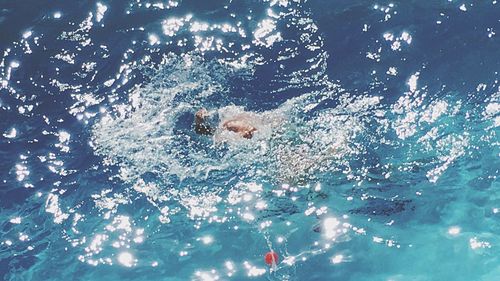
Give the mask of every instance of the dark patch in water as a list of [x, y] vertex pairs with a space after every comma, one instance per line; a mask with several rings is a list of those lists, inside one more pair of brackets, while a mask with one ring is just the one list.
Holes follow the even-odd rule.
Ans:
[[350, 210], [349, 211], [350, 214], [361, 214], [365, 215], [386, 216], [390, 216], [394, 214], [400, 213], [408, 210], [413, 211], [415, 210], [415, 206], [412, 205], [412, 200], [405, 200], [389, 199], [391, 200], [376, 198], [369, 198], [367, 206], [362, 207]]

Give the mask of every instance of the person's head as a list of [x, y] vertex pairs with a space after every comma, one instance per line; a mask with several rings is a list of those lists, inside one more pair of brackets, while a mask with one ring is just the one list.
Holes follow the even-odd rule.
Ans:
[[210, 115], [208, 111], [204, 108], [199, 109], [195, 114], [195, 122], [194, 124], [196, 133], [202, 135], [213, 135], [214, 131], [214, 130], [210, 125], [208, 122], [208, 118]]

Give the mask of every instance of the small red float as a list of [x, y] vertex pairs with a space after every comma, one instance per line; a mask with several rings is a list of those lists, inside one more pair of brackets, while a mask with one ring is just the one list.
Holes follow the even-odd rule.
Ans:
[[278, 258], [279, 260], [278, 254], [273, 251], [271, 251], [265, 254], [265, 262], [270, 266], [276, 265], [278, 262]]

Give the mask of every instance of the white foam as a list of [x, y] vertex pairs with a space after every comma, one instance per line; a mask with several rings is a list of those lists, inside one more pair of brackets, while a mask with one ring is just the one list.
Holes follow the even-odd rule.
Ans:
[[168, 36], [173, 36], [177, 33], [184, 24], [184, 19], [182, 18], [170, 18], [162, 22], [163, 33]]
[[278, 32], [274, 32], [276, 29], [276, 20], [269, 18], [263, 20], [258, 24], [258, 28], [253, 32], [255, 40], [253, 42], [257, 45], [262, 45], [268, 47], [272, 46], [274, 43], [282, 40], [281, 34]]
[[97, 22], [101, 22], [101, 21], [103, 18], [105, 13], [108, 9], [109, 8], [105, 5], [99, 2], [97, 4], [96, 21]]
[[51, 193], [47, 198], [47, 200], [45, 206], [45, 211], [48, 213], [52, 213], [54, 216], [54, 223], [59, 224], [60, 224], [69, 217], [69, 214], [62, 212], [62, 211], [59, 205], [59, 196], [55, 194]]

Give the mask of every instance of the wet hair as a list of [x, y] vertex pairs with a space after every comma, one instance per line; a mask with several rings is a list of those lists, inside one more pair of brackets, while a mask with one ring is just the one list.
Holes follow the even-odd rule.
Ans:
[[201, 115], [195, 114], [194, 127], [195, 132], [200, 135], [213, 135], [215, 132], [215, 126], [212, 125], [216, 122], [216, 117], [212, 115], [205, 116]]

